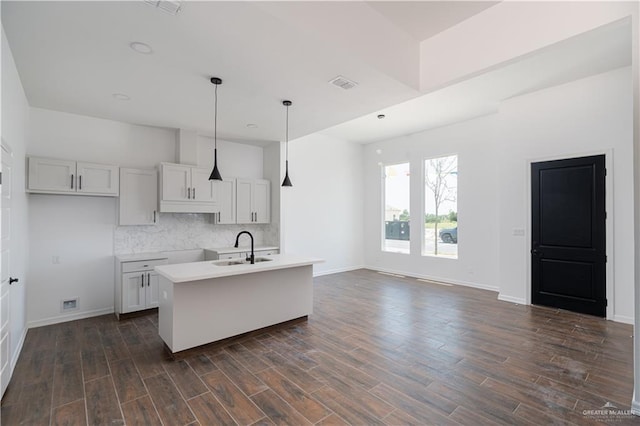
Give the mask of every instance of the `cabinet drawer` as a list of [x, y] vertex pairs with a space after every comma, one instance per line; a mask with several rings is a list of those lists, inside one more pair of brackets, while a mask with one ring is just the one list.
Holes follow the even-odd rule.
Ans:
[[151, 260], [146, 260], [127, 262], [122, 263], [122, 273], [138, 271], [151, 270], [156, 266], [163, 265], [167, 264], [167, 259], [155, 259]]
[[278, 254], [279, 251], [276, 249], [272, 250], [267, 250], [259, 251], [255, 251], [255, 255], [258, 256], [258, 255], [263, 256], [273, 255]]
[[235, 259], [240, 258], [242, 257], [242, 253], [221, 253], [219, 254], [219, 258], [220, 260], [229, 259]]

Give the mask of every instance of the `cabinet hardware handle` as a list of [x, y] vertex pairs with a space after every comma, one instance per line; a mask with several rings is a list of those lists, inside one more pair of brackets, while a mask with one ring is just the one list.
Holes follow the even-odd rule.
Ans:
[[193, 188], [192, 191], [193, 199], [196, 199], [196, 188]]
[[144, 273], [142, 273], [141, 276], [141, 288], [145, 287], [144, 286]]
[[221, 219], [220, 218], [221, 214], [222, 213], [218, 212], [218, 221], [219, 223]]
[[82, 190], [82, 175], [79, 175], [78, 179], [79, 181], [78, 189], [81, 190]]
[[11, 285], [15, 282], [19, 282], [19, 279], [17, 278], [10, 277], [9, 280], [9, 285]]
[[191, 197], [191, 188], [188, 188], [187, 198], [190, 199]]
[[147, 273], [147, 286], [150, 286], [150, 273]]
[[75, 175], [71, 174], [71, 189], [74, 189], [74, 176]]
[[156, 223], [156, 210], [154, 210], [153, 213], [153, 222]]

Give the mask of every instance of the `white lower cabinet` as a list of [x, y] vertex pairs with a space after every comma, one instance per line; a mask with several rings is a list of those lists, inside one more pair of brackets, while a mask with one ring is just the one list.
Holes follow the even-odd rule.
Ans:
[[154, 270], [155, 266], [167, 264], [167, 257], [157, 257], [159, 258], [137, 259], [129, 261], [116, 259], [116, 267], [115, 310], [116, 316], [127, 313], [158, 307], [159, 303], [159, 276]]

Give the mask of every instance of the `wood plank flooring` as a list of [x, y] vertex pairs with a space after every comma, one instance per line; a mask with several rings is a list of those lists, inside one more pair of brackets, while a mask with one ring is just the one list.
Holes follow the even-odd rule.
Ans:
[[450, 287], [361, 270], [315, 278], [314, 312], [307, 321], [292, 323], [170, 356], [157, 333], [157, 313], [119, 321], [109, 315], [29, 330], [13, 379], [1, 403], [1, 425], [228, 425], [241, 424], [394, 425], [457, 424], [476, 425], [509, 424], [640, 424], [640, 419], [624, 414], [603, 416], [589, 413], [608, 404], [627, 411], [632, 397], [633, 375], [632, 326], [552, 309], [499, 302], [493, 292], [454, 286]]

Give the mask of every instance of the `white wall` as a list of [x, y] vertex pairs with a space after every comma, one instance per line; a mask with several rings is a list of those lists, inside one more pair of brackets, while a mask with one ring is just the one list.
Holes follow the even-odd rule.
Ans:
[[[634, 314], [633, 303], [634, 260], [633, 229], [633, 162], [632, 81], [630, 66], [513, 99], [503, 103], [500, 107], [499, 141], [500, 195], [499, 221], [500, 255], [500, 294], [504, 299], [525, 302], [530, 294], [528, 255], [530, 236], [530, 188], [528, 164], [532, 161], [541, 161], [557, 158], [567, 158], [606, 152], [612, 167], [606, 178], [613, 184], [613, 211], [607, 213], [613, 225], [613, 235], [609, 235], [613, 245], [608, 247], [609, 262], [613, 262], [614, 300], [612, 319], [632, 323]], [[527, 229], [526, 238], [512, 236], [513, 227]]]
[[282, 205], [282, 223], [284, 238], [284, 246], [287, 253], [305, 255], [322, 258], [326, 262], [314, 266], [315, 275], [355, 269], [363, 266], [363, 215], [362, 157], [363, 151], [362, 146], [319, 134], [315, 134], [289, 142], [289, 175], [293, 186], [281, 189]]
[[175, 130], [143, 126], [38, 108], [32, 108], [28, 151], [29, 155], [78, 160], [119, 165], [125, 167], [154, 167], [161, 161], [175, 161]]
[[[613, 243], [608, 249], [613, 281], [607, 284], [613, 291], [611, 319], [626, 322], [633, 321], [634, 262], [633, 229], [632, 92], [631, 69], [627, 67], [512, 99], [503, 103], [498, 114], [370, 145], [365, 148], [365, 260], [368, 267], [498, 290], [500, 299], [526, 304], [530, 290], [529, 242], [530, 238], [530, 214], [529, 163], [533, 161], [607, 153], [611, 166], [608, 177], [611, 186], [613, 211], [609, 211], [609, 241]], [[380, 163], [411, 161], [412, 175], [421, 176], [420, 162], [423, 158], [454, 153], [459, 154], [458, 199], [459, 231], [459, 260], [420, 256], [420, 243], [417, 233], [412, 236], [412, 255], [381, 252], [382, 220]], [[421, 212], [421, 182], [418, 178], [412, 184], [411, 212]], [[513, 229], [525, 229], [525, 236], [513, 236]]]
[[[263, 147], [245, 144], [235, 143], [218, 139], [218, 167], [222, 176], [232, 178], [238, 177], [255, 179], [259, 179], [263, 178]], [[197, 135], [198, 152], [197, 165], [200, 167], [213, 167], [213, 157], [214, 139], [209, 137]]]
[[[498, 286], [496, 278], [498, 273], [497, 256], [497, 175], [495, 165], [495, 115], [489, 116], [378, 143], [367, 145], [365, 151], [365, 264], [372, 269], [402, 273], [414, 276], [496, 290]], [[433, 256], [422, 256], [419, 226], [424, 211], [421, 177], [423, 159], [453, 154], [458, 154], [458, 186], [459, 254], [457, 260]], [[411, 176], [418, 179], [411, 179], [411, 254], [382, 252], [382, 177], [380, 164], [392, 164], [407, 161], [411, 162]]]
[[29, 209], [27, 197], [24, 191], [25, 179], [25, 149], [28, 137], [28, 126], [30, 115], [29, 107], [15, 64], [14, 60], [3, 29], [2, 30], [1, 53], [1, 103], [1, 133], [3, 141], [10, 146], [13, 152], [11, 240], [12, 246], [10, 264], [10, 275], [19, 278], [20, 282], [13, 284], [10, 288], [10, 344], [11, 369], [15, 366], [27, 329], [26, 317], [27, 289], [31, 286], [28, 270], [29, 233], [28, 229], [27, 216]]
[[[30, 208], [28, 218], [30, 251], [28, 301], [28, 322], [31, 327], [113, 311], [114, 254], [225, 246], [229, 245], [230, 235], [237, 227], [208, 223], [208, 215], [188, 214], [160, 214], [158, 226], [138, 227], [117, 227], [117, 198], [29, 194]], [[176, 162], [176, 130], [155, 128], [36, 108], [31, 108], [30, 135], [27, 153], [31, 155], [99, 162], [129, 167], [153, 167], [162, 162]], [[220, 169], [230, 177], [263, 177], [262, 148], [222, 141], [219, 146]], [[80, 297], [80, 309], [69, 315], [60, 313], [60, 300]], [[269, 226], [253, 229], [262, 240], [271, 239]], [[205, 154], [197, 156], [199, 164], [208, 167], [209, 158], [204, 147]], [[176, 239], [177, 235], [194, 237]], [[54, 256], [59, 259], [59, 263], [53, 263]]]

